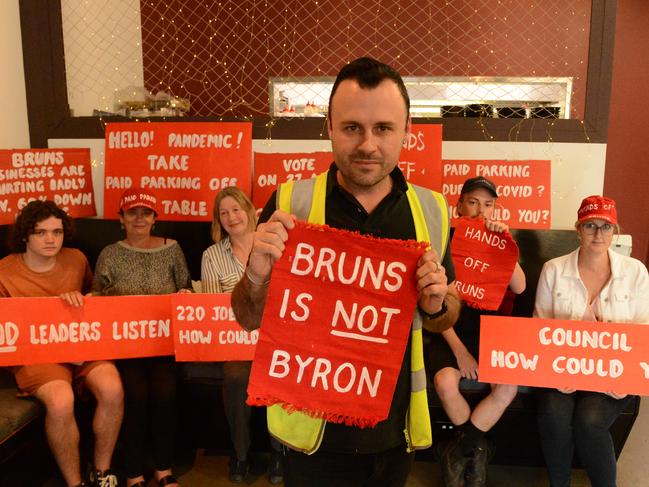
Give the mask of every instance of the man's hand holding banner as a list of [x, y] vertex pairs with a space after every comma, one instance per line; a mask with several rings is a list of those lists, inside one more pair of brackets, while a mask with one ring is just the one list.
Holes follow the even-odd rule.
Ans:
[[283, 256], [274, 267], [248, 389], [248, 403], [255, 405], [282, 403], [288, 410], [298, 410], [329, 421], [361, 426], [372, 426], [387, 417], [408, 338], [417, 298], [415, 277], [416, 264], [425, 249], [422, 243], [377, 239], [299, 222], [290, 233]]
[[501, 303], [518, 259], [518, 247], [509, 232], [496, 233], [487, 229], [485, 220], [481, 218], [474, 218], [462, 217], [457, 221], [451, 247], [451, 252], [456, 274], [456, 287], [463, 301], [470, 307], [486, 310], [497, 310]]

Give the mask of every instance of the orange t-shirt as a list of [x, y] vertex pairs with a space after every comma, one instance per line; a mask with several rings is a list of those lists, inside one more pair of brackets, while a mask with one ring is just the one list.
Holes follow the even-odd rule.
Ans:
[[64, 292], [77, 291], [84, 293], [90, 290], [92, 279], [92, 273], [86, 257], [78, 249], [62, 248], [57, 257], [55, 265], [51, 270], [44, 272], [34, 272], [25, 265], [21, 254], [16, 253], [11, 254], [0, 260], [0, 297], [46, 297], [57, 296]]

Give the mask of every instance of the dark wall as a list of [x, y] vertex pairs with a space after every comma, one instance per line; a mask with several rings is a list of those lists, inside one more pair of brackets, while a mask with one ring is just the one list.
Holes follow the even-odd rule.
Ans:
[[[532, 316], [537, 281], [543, 264], [549, 259], [569, 253], [577, 247], [578, 243], [575, 232], [571, 230], [512, 230], [512, 234], [518, 243], [520, 252], [519, 260], [526, 275], [528, 285], [526, 291], [516, 299], [515, 316]], [[200, 265], [203, 251], [213, 243], [210, 236], [210, 222], [172, 222], [164, 221], [155, 223], [154, 234], [177, 240], [184, 251], [193, 280], [200, 280]], [[76, 219], [76, 237], [72, 245], [83, 251], [93, 268], [100, 251], [107, 245], [122, 239], [124, 235], [117, 220], [83, 219]], [[0, 226], [0, 257], [9, 253], [6, 245], [8, 226]]]
[[649, 3], [645, 0], [625, 0], [617, 3], [617, 13], [609, 126], [609, 136], [607, 150], [604, 193], [617, 201], [620, 221], [623, 233], [630, 233], [633, 237], [633, 256], [649, 264], [649, 206], [645, 196], [649, 183], [649, 146], [647, 142], [647, 133], [649, 129], [649, 120], [644, 112], [649, 85]]
[[570, 253], [579, 246], [575, 230], [512, 230], [512, 234], [519, 247], [519, 262], [525, 274], [527, 285], [525, 291], [515, 299], [514, 316], [532, 317], [537, 284], [543, 264], [553, 258]]
[[[213, 243], [211, 239], [209, 222], [173, 222], [163, 221], [156, 223], [152, 234], [160, 236], [170, 238], [178, 241], [185, 254], [191, 275], [193, 280], [200, 280], [200, 266], [203, 251]], [[75, 220], [76, 234], [71, 246], [79, 248], [87, 257], [93, 270], [99, 253], [107, 245], [113, 243], [125, 237], [118, 220], [82, 219]], [[0, 256], [6, 255], [9, 251], [6, 244], [9, 226], [0, 226]]]

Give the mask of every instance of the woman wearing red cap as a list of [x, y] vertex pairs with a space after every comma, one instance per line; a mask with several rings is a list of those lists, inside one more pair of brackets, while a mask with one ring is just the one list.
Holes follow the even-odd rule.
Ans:
[[[638, 260], [618, 254], [610, 249], [613, 235], [618, 229], [615, 201], [601, 196], [589, 196], [582, 201], [575, 226], [580, 242], [579, 248], [571, 253], [548, 261], [544, 266], [539, 279], [534, 312], [535, 317], [603, 322], [649, 323], [649, 278], [646, 267]], [[552, 487], [564, 487], [570, 484], [572, 457], [575, 450], [594, 487], [614, 487], [616, 483], [616, 459], [609, 428], [633, 397], [613, 391], [601, 393], [569, 389], [543, 389], [539, 395], [537, 416], [542, 447]]]
[[[155, 196], [142, 189], [135, 188], [126, 191], [121, 198], [119, 216], [121, 224], [125, 231], [125, 238], [104, 248], [98, 258], [93, 283], [93, 293], [101, 295], [147, 295], [168, 294], [191, 289], [191, 281], [184, 254], [176, 241], [151, 235], [157, 212], [157, 201]], [[156, 481], [159, 486], [175, 486], [179, 484], [172, 475], [173, 448], [177, 418], [176, 407], [176, 369], [173, 357], [156, 357], [117, 361], [125, 391], [125, 409], [123, 427], [127, 481], [127, 487], [142, 487], [146, 485], [144, 477], [145, 455], [150, 431]]]

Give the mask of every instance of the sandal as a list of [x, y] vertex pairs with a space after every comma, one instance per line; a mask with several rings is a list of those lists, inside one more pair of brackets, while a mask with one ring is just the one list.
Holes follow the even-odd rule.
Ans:
[[158, 480], [158, 486], [160, 487], [164, 487], [171, 484], [176, 484], [180, 485], [176, 478], [172, 475], [171, 474], [164, 477], [163, 477]]

